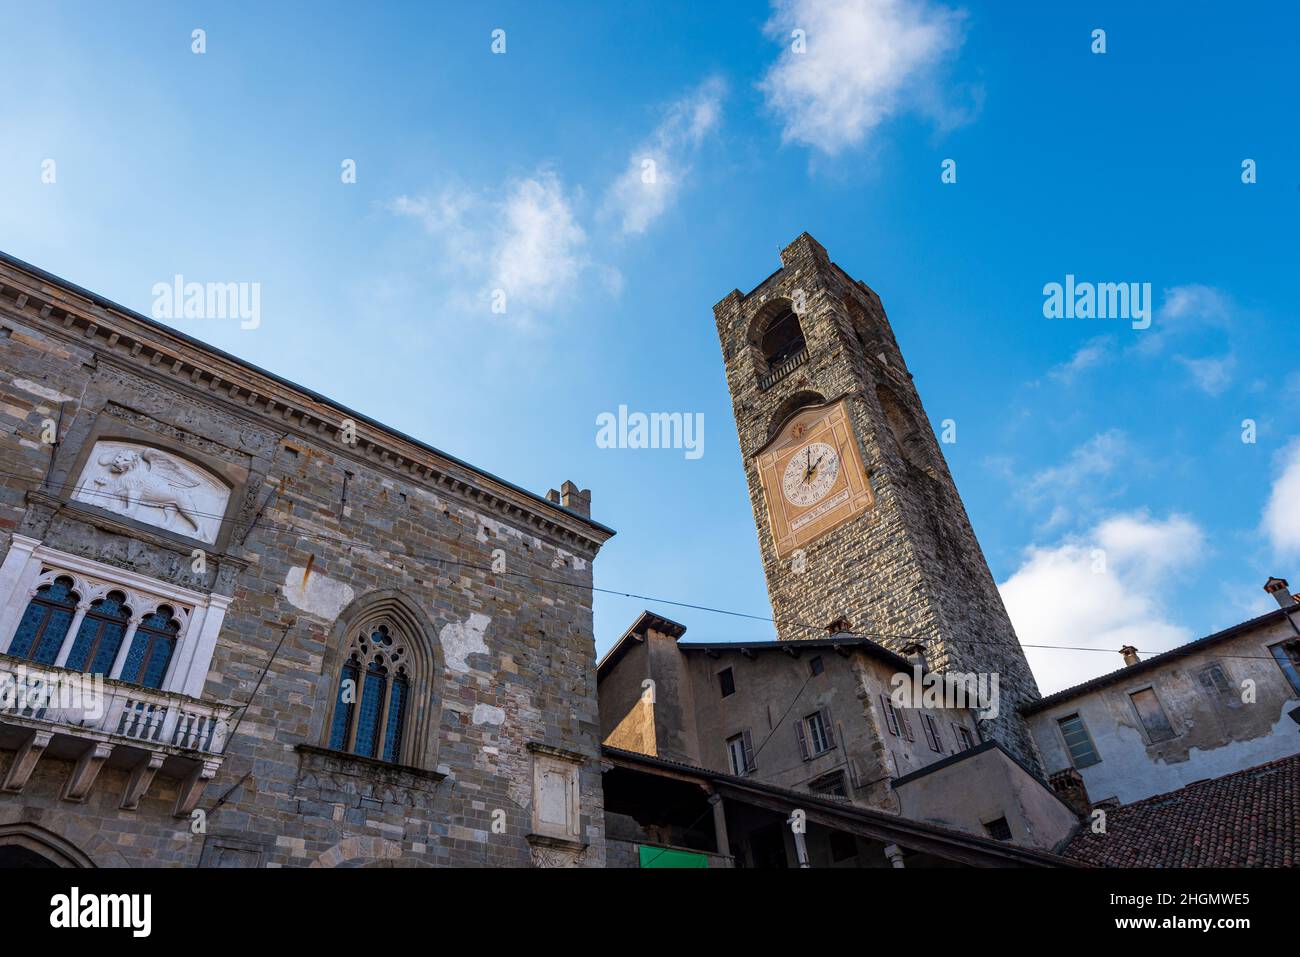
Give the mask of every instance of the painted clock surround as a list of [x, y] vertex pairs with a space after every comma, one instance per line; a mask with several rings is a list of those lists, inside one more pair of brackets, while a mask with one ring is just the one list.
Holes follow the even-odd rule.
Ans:
[[[850, 422], [846, 398], [798, 410], [782, 426], [770, 443], [755, 456], [764, 494], [777, 557], [783, 558], [861, 513], [875, 501]], [[805, 482], [803, 477], [820, 455], [822, 463]], [[795, 460], [800, 455], [808, 461], [802, 466]], [[828, 446], [835, 456], [828, 456], [822, 446]], [[829, 458], [836, 463], [833, 474]], [[787, 493], [793, 480], [794, 493]]]

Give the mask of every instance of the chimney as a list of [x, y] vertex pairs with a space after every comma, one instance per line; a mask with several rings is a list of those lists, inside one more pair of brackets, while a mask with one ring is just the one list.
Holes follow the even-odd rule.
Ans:
[[1287, 609], [1297, 606], [1296, 596], [1291, 593], [1288, 582], [1284, 579], [1274, 577], [1270, 577], [1263, 587], [1265, 591], [1272, 595], [1280, 607]]
[[1072, 767], [1049, 775], [1049, 784], [1054, 793], [1082, 819], [1087, 819], [1093, 810], [1084, 781], [1079, 771]]
[[1119, 650], [1124, 660], [1126, 666], [1132, 666], [1138, 664], [1141, 660], [1137, 650], [1134, 646], [1126, 645]]
[[833, 637], [838, 634], [843, 633], [848, 633], [852, 631], [852, 623], [847, 617], [839, 616], [826, 625], [826, 631], [829, 636]]
[[924, 643], [919, 641], [914, 641], [908, 643], [902, 647], [901, 654], [917, 665], [924, 671], [928, 671], [929, 669]]
[[573, 482], [567, 480], [561, 485], [560, 494], [560, 503], [563, 507], [583, 516], [590, 517], [590, 504], [591, 494], [589, 489], [580, 490]]

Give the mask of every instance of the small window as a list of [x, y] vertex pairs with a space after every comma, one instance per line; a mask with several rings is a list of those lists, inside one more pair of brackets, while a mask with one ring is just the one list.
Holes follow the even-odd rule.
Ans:
[[796, 726], [801, 754], [804, 760], [823, 754], [832, 749], [834, 745], [831, 736], [831, 723], [828, 710], [823, 709], [803, 718]]
[[1222, 664], [1215, 662], [1200, 671], [1198, 676], [1202, 685], [1213, 700], [1220, 705], [1229, 708], [1241, 707], [1242, 701], [1239, 695], [1235, 693], [1233, 686]]
[[921, 713], [921, 721], [927, 742], [931, 750], [942, 754], [942, 747], [939, 736], [937, 726], [932, 716], [926, 713]]
[[985, 823], [984, 826], [988, 836], [995, 840], [1002, 841], [1007, 841], [1011, 840], [1012, 834], [1007, 821], [1004, 816], [999, 818]]
[[82, 622], [67, 662], [68, 668], [93, 674], [109, 675], [130, 622], [131, 610], [126, 604], [125, 594], [114, 590], [105, 597], [92, 602]]
[[9, 646], [7, 654], [43, 665], [54, 665], [76, 613], [78, 598], [71, 578], [61, 576], [52, 583], [39, 587], [27, 607]]
[[1300, 640], [1294, 639], [1269, 646], [1269, 650], [1295, 691], [1300, 692]]
[[1131, 700], [1150, 742], [1154, 743], [1168, 740], [1177, 736], [1160, 702], [1153, 689], [1147, 688], [1130, 695]]
[[174, 651], [178, 634], [181, 626], [170, 606], [162, 605], [139, 623], [121, 675], [122, 680], [152, 688], [160, 688]]
[[729, 697], [735, 693], [735, 683], [733, 670], [729, 667], [718, 673], [721, 698]]
[[960, 751], [968, 750], [975, 746], [974, 737], [971, 731], [964, 726], [954, 722], [953, 726], [955, 737]]
[[1077, 713], [1058, 720], [1058, 725], [1075, 768], [1082, 769], [1099, 763], [1101, 759], [1093, 744], [1081, 717]]
[[747, 729], [740, 734], [734, 735], [726, 740], [732, 773], [737, 776], [744, 776], [755, 769], [751, 735]]
[[822, 674], [824, 670], [824, 663], [821, 656], [815, 656], [809, 660], [809, 664], [810, 672], [812, 676], [818, 676]]
[[811, 792], [821, 796], [847, 799], [848, 796], [844, 773], [840, 770], [812, 779], [807, 786]]

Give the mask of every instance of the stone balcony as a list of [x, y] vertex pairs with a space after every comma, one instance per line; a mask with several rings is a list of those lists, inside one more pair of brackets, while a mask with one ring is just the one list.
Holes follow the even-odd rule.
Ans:
[[126, 771], [128, 779], [119, 803], [122, 809], [135, 809], [158, 773], [181, 782], [174, 812], [178, 817], [190, 814], [220, 765], [235, 706], [208, 703], [180, 694], [155, 690], [0, 655], [0, 750], [16, 751], [0, 784], [0, 793], [21, 795], [41, 759], [73, 763], [61, 797], [66, 801], [85, 802], [105, 765]]

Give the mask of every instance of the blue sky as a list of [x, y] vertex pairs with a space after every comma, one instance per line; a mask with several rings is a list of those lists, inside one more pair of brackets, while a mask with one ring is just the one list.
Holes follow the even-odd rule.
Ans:
[[[788, 0], [774, 4], [429, 4], [7, 5], [5, 71], [12, 94], [0, 106], [0, 248], [148, 314], [155, 282], [259, 282], [262, 320], [255, 330], [228, 319], [175, 320], [176, 326], [540, 493], [569, 477], [593, 491], [594, 516], [619, 530], [595, 564], [597, 586], [763, 615], [769, 610], [711, 308], [733, 288], [749, 289], [779, 266], [778, 249], [806, 229], [881, 296], [933, 423], [955, 419], [958, 440], [943, 449], [1023, 642], [1158, 651], [1268, 609], [1261, 585], [1270, 573], [1300, 581], [1300, 372], [1293, 363], [1300, 150], [1294, 119], [1300, 16], [1187, 3], [988, 4]], [[1070, 274], [1087, 281], [1151, 283], [1156, 316], [1146, 331], [1117, 320], [1044, 319], [1042, 286]], [[618, 409], [704, 413], [705, 453], [597, 448], [596, 416]], [[1030, 650], [1045, 691], [1119, 666], [1118, 654]], [[702, 639], [771, 637], [771, 624], [651, 604]], [[647, 602], [598, 596], [597, 649], [603, 652]], [[957, 161], [957, 183], [941, 183], [943, 160]], [[506, 313], [491, 312], [492, 290], [506, 289]], [[1242, 183], [1242, 160], [1256, 161], [1257, 183]], [[655, 159], [655, 183], [641, 183], [643, 159]], [[1096, 28], [1106, 30], [1106, 53], [1090, 52]], [[505, 53], [492, 53], [492, 30], [505, 29]], [[206, 30], [206, 53], [192, 52], [193, 30]], [[356, 183], [340, 181], [345, 159], [356, 161]], [[805, 53], [792, 51], [792, 30], [804, 30]]]

